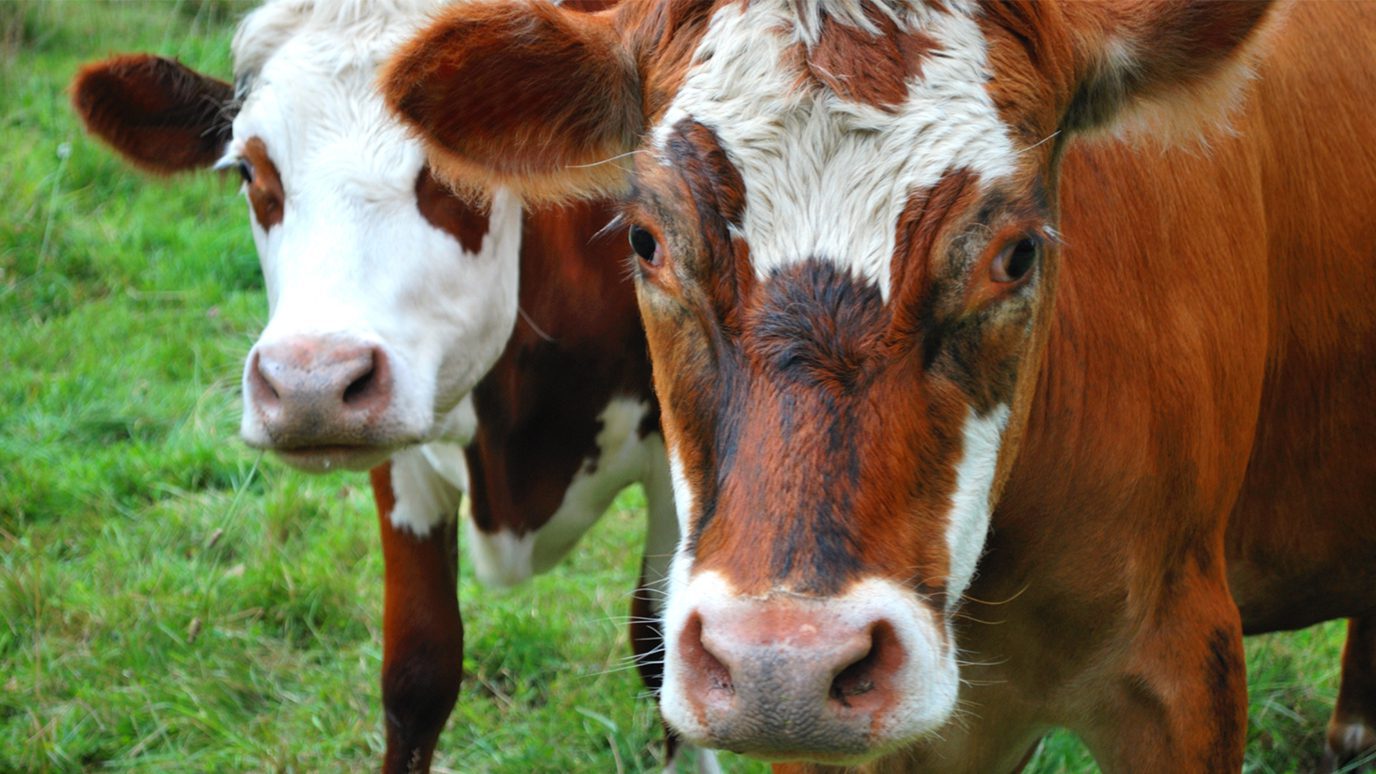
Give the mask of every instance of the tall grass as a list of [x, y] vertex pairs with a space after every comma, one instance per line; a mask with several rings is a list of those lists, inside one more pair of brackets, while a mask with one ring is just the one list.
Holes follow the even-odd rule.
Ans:
[[[208, 174], [159, 183], [132, 173], [79, 131], [63, 89], [80, 62], [120, 51], [152, 50], [221, 76], [229, 75], [228, 38], [244, 3], [223, 1], [107, 2], [0, 0], [0, 257], [0, 771], [135, 770], [353, 770], [374, 766], [383, 746], [379, 692], [381, 567], [371, 503], [361, 475], [307, 478], [243, 448], [235, 439], [241, 361], [265, 318], [261, 280], [235, 185]], [[459, 583], [467, 622], [466, 677], [460, 703], [441, 742], [436, 768], [461, 772], [648, 771], [658, 767], [658, 716], [626, 661], [625, 618], [642, 535], [642, 499], [630, 490], [569, 563], [519, 590], [499, 593], [479, 587], [466, 569]], [[1248, 771], [1302, 771], [1313, 764], [1336, 685], [1341, 628], [1332, 624], [1299, 634], [1258, 639], [1249, 643], [1252, 701]], [[1092, 770], [1080, 744], [1061, 734], [1046, 742], [1030, 770], [1047, 772]], [[727, 756], [730, 771], [762, 771], [764, 767]]]

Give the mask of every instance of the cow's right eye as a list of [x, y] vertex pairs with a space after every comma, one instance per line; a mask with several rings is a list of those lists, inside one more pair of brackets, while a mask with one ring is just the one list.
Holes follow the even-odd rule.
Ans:
[[254, 177], [252, 164], [244, 159], [238, 159], [234, 164], [235, 169], [238, 171], [244, 183], [251, 185]]
[[628, 237], [631, 246], [639, 258], [650, 265], [658, 265], [658, 252], [657, 243], [654, 237], [648, 230], [638, 226], [632, 225], [629, 230]]

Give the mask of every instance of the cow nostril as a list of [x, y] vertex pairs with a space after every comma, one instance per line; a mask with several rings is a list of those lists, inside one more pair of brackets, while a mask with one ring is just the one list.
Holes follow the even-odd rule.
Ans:
[[870, 647], [860, 658], [842, 669], [833, 680], [829, 692], [830, 699], [849, 709], [858, 703], [867, 703], [868, 696], [878, 689], [881, 694], [903, 661], [902, 648], [890, 622], [880, 621], [873, 626], [870, 632]]
[[249, 376], [249, 385], [252, 396], [259, 405], [275, 404], [280, 401], [280, 395], [272, 380], [263, 369], [263, 364], [259, 353], [256, 349], [252, 354], [248, 370]]
[[709, 691], [722, 691], [733, 694], [735, 689], [729, 668], [714, 654], [707, 648], [702, 639], [703, 624], [701, 615], [695, 613], [686, 623], [681, 639], [683, 660], [697, 681]]
[[346, 388], [342, 397], [344, 405], [348, 405], [356, 403], [367, 398], [376, 381], [375, 377], [377, 372], [376, 366], [372, 366], [352, 381]]
[[381, 349], [372, 348], [356, 355], [350, 366], [352, 375], [339, 397], [344, 407], [354, 410], [371, 410], [387, 404], [390, 400], [390, 382], [389, 363], [386, 355]]

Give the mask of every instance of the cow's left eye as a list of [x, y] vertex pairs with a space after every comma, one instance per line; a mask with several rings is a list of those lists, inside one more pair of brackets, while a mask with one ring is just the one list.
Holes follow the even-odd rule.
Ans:
[[254, 171], [251, 163], [244, 159], [238, 159], [234, 164], [235, 169], [238, 171], [244, 183], [251, 185], [254, 178]]
[[655, 238], [648, 230], [636, 225], [632, 225], [629, 230], [628, 237], [631, 246], [639, 258], [650, 265], [656, 265], [658, 261], [658, 247]]
[[1004, 247], [990, 265], [990, 277], [995, 282], [1007, 284], [1020, 282], [1029, 275], [1037, 263], [1040, 253], [1040, 241], [1034, 236], [1026, 236]]

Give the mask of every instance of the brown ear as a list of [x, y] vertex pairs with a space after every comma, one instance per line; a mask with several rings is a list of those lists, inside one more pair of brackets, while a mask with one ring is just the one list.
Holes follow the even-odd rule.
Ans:
[[1076, 53], [1075, 77], [1061, 129], [1072, 132], [1103, 129], [1142, 129], [1170, 134], [1195, 132], [1210, 121], [1222, 121], [1250, 77], [1250, 68], [1264, 48], [1258, 41], [1274, 13], [1272, 0], [1169, 0], [1157, 3], [1116, 0], [1109, 2], [1066, 2], [1063, 10]]
[[643, 125], [637, 70], [617, 34], [611, 13], [583, 13], [531, 0], [500, 3], [461, 3], [450, 9], [395, 56], [381, 74], [381, 89], [393, 110], [420, 134], [437, 173], [462, 189], [483, 191], [502, 184], [527, 199], [550, 200], [614, 193], [626, 188], [628, 165], [620, 157], [634, 148]]
[[175, 61], [144, 54], [118, 56], [82, 67], [72, 83], [72, 103], [87, 129], [140, 169], [157, 174], [167, 174], [211, 166], [222, 154], [231, 134], [233, 88], [229, 84], [199, 73]]

